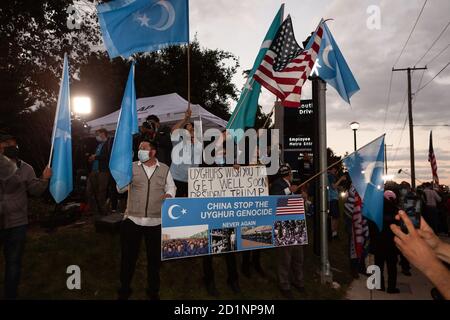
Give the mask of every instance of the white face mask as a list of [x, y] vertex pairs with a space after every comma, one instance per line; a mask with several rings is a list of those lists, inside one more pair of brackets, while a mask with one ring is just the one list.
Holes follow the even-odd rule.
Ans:
[[148, 162], [146, 161], [150, 160], [150, 151], [148, 150], [139, 150], [138, 153], [138, 159], [143, 163]]

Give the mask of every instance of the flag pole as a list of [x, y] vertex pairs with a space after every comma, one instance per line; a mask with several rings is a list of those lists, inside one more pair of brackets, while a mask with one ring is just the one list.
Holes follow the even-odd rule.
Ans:
[[[315, 174], [310, 178], [304, 182], [299, 185], [299, 187], [301, 187], [313, 180], [328, 170], [341, 162], [345, 160], [360, 150], [370, 144], [379, 139], [382, 136], [380, 136], [361, 147], [355, 151], [346, 156], [330, 165], [325, 169]], [[381, 135], [384, 136], [385, 134]]]
[[190, 56], [190, 42], [188, 42], [187, 51], [187, 75], [188, 79], [187, 83], [188, 89], [187, 87], [188, 105], [188, 110], [192, 109], [191, 108], [191, 75]]

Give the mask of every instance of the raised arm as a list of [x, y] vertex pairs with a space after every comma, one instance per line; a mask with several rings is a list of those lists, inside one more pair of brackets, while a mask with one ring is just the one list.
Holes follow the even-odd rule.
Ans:
[[172, 127], [171, 132], [175, 132], [174, 131], [181, 128], [188, 123], [191, 117], [192, 112], [191, 109], [188, 109], [185, 113], [185, 114], [184, 118], [179, 121]]

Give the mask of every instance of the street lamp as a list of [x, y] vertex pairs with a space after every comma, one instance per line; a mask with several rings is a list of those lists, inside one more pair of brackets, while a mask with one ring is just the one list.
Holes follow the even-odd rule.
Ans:
[[357, 149], [356, 136], [356, 132], [359, 128], [359, 126], [360, 126], [358, 122], [354, 122], [350, 123], [350, 128], [353, 130], [354, 134], [354, 151], [358, 150]]
[[73, 106], [74, 104], [73, 112], [76, 114], [81, 115], [86, 114], [90, 114], [92, 110], [91, 101], [92, 100], [88, 97], [78, 96], [80, 97], [74, 97], [73, 100]]

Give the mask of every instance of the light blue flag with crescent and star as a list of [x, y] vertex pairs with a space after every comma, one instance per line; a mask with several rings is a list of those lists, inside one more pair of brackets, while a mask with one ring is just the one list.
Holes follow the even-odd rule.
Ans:
[[248, 77], [248, 79], [241, 93], [240, 98], [227, 124], [226, 128], [231, 130], [230, 132], [238, 142], [242, 138], [245, 128], [254, 126], [258, 106], [258, 102], [261, 90], [261, 85], [253, 79], [253, 76], [260, 65], [276, 34], [283, 20], [284, 10], [284, 4], [282, 4], [279, 10], [274, 18], [270, 27], [266, 34], [254, 63], [253, 67]]
[[166, 47], [172, 45], [184, 44], [189, 42], [189, 19], [188, 0], [118, 0], [100, 4], [96, 8], [105, 46], [111, 59], [120, 55], [126, 58], [134, 53], [155, 51]]
[[72, 160], [71, 116], [70, 105], [69, 74], [67, 55], [64, 56], [63, 70], [54, 123], [52, 138], [51, 164], [52, 172], [49, 187], [50, 192], [56, 202], [60, 203], [68, 196], [73, 189]]
[[382, 136], [351, 154], [343, 161], [348, 170], [353, 185], [360, 196], [363, 204], [362, 213], [365, 217], [375, 222], [381, 232], [383, 225], [383, 210], [384, 182], [383, 178], [384, 162], [384, 141], [385, 135]]
[[[327, 25], [322, 19], [321, 23], [323, 27], [323, 36], [319, 52], [317, 56], [316, 65], [316, 69], [319, 77], [336, 89], [339, 94], [346, 102], [350, 104], [350, 97], [355, 93], [360, 90], [359, 86], [338, 46], [333, 37]], [[312, 36], [306, 47], [307, 50], [312, 45], [313, 41], [313, 37]]]
[[123, 98], [112, 149], [109, 165], [111, 174], [116, 182], [119, 188], [123, 188], [131, 182], [132, 176], [133, 146], [133, 135], [138, 133], [138, 123], [136, 99], [134, 80], [135, 63], [133, 63], [130, 70]]

